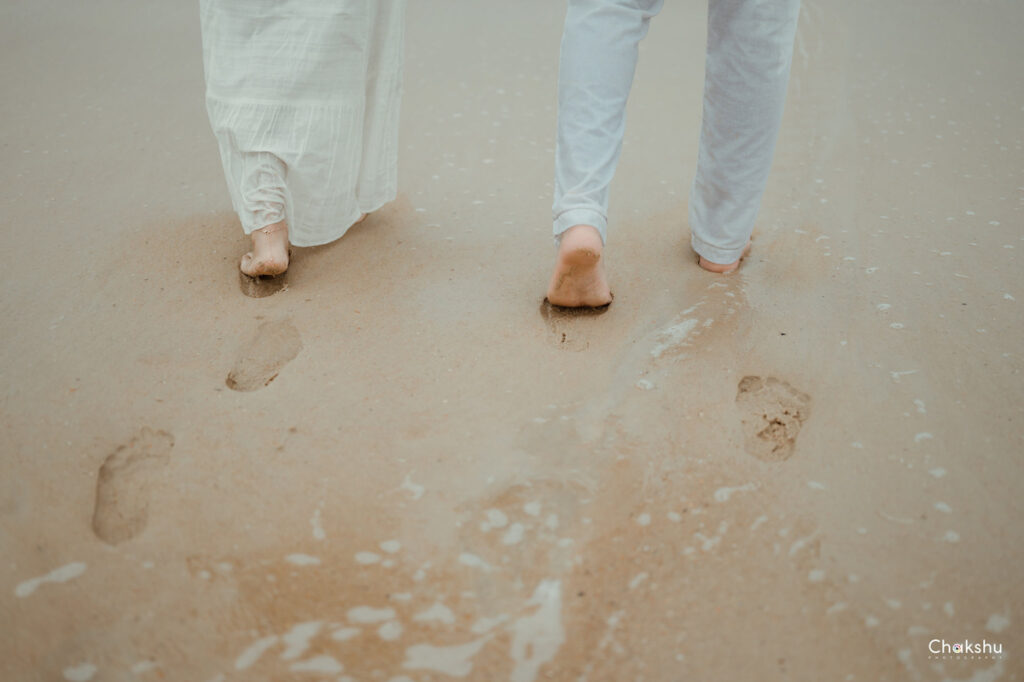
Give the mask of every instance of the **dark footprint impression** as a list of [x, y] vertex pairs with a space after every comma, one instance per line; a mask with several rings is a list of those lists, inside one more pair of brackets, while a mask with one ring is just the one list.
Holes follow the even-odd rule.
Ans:
[[155, 431], [146, 427], [134, 438], [107, 457], [98, 472], [92, 528], [96, 536], [108, 544], [115, 545], [135, 537], [146, 527], [148, 519], [149, 486], [152, 480], [168, 462], [173, 444], [173, 436], [163, 431]]
[[810, 396], [799, 391], [786, 382], [773, 377], [746, 376], [739, 382], [736, 403], [740, 411], [745, 440], [745, 450], [751, 455], [763, 461], [776, 462], [788, 459], [793, 453], [797, 436], [803, 424], [810, 415]]
[[[243, 294], [250, 297], [257, 298], [267, 297], [285, 289], [287, 284], [287, 280], [288, 270], [276, 275], [262, 275], [253, 277], [244, 273], [239, 270], [240, 283], [240, 287]], [[291, 251], [289, 248], [288, 254], [291, 258]]]
[[237, 391], [255, 391], [269, 384], [286, 364], [296, 357], [302, 348], [301, 336], [289, 319], [273, 321], [265, 321], [258, 326], [253, 335], [241, 349], [232, 369], [228, 374], [225, 382], [228, 387]]
[[604, 314], [610, 307], [610, 303], [600, 307], [569, 308], [551, 304], [545, 297], [540, 306], [540, 313], [552, 333], [550, 337], [555, 346], [564, 350], [581, 351], [589, 347], [585, 330], [589, 325], [587, 321]]

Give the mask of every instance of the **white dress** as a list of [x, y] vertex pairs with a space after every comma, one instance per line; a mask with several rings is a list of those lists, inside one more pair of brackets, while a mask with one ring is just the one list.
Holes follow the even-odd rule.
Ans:
[[291, 244], [298, 246], [318, 245], [340, 238], [359, 217], [394, 199], [397, 189], [397, 144], [402, 75], [405, 0], [200, 0], [207, 109], [212, 128], [218, 142], [228, 187], [245, 233], [287, 219]]

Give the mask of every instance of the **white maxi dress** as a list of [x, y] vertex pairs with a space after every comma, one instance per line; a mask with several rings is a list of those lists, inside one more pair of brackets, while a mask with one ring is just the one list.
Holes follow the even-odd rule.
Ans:
[[394, 199], [397, 191], [397, 145], [402, 76], [405, 0], [200, 0], [207, 110], [216, 137], [231, 198], [245, 233], [287, 219], [290, 242], [296, 246], [312, 246], [338, 240], [359, 217]]

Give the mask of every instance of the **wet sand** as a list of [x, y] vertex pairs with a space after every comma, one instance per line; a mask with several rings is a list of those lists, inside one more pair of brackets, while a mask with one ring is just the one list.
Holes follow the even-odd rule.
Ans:
[[[350, 682], [710, 680], [1021, 680], [1024, 609], [1021, 475], [1024, 128], [1019, 2], [804, 3], [783, 130], [750, 257], [732, 277], [705, 273], [687, 246], [686, 203], [698, 142], [705, 16], [701, 3], [672, 4], [652, 23], [631, 97], [627, 138], [612, 196], [607, 269], [616, 301], [600, 316], [545, 315], [541, 303], [554, 255], [550, 231], [557, 56], [563, 8], [560, 3], [410, 3], [399, 198], [332, 245], [295, 250], [285, 289], [263, 299], [241, 295], [236, 266], [247, 242], [232, 212], [204, 110], [197, 9], [190, 4], [53, 6], [17, 1], [0, 9], [4, 235], [0, 515], [0, 677], [6, 680], [333, 680]], [[1003, 655], [931, 655], [933, 640], [1000, 643]]]

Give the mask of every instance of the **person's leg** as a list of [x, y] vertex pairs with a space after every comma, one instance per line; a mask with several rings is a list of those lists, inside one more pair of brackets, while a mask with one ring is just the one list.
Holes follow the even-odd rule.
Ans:
[[225, 167], [233, 174], [235, 165], [239, 166], [235, 185], [240, 196], [236, 202], [236, 209], [242, 223], [243, 231], [251, 236], [252, 250], [244, 254], [240, 263], [240, 271], [251, 277], [278, 275], [286, 271], [289, 264], [289, 243], [287, 223], [285, 219], [285, 180], [286, 170], [283, 163], [273, 154], [262, 152], [240, 152], [236, 150], [226, 150], [227, 159]]
[[747, 249], [769, 172], [782, 117], [800, 5], [799, 0], [709, 0], [708, 38], [702, 124], [697, 170], [690, 198], [691, 245], [700, 257], [701, 266], [716, 272], [728, 272], [734, 269]]
[[558, 128], [555, 165], [554, 234], [560, 250], [548, 292], [549, 303], [565, 306], [600, 306], [610, 302], [611, 297], [604, 275], [601, 257], [607, 233], [608, 190], [620, 154], [625, 126], [625, 109], [636, 66], [639, 42], [646, 34], [650, 19], [660, 10], [663, 0], [570, 0], [560, 52]]
[[[403, 0], [344, 1], [306, 0], [300, 3], [282, 3], [278, 0], [200, 0], [207, 107], [213, 132], [217, 138], [232, 202], [246, 234], [252, 235], [253, 248], [240, 265], [244, 274], [273, 274], [287, 267], [288, 247], [323, 244], [340, 237], [364, 213], [363, 200], [370, 206], [394, 194], [397, 118]], [[368, 115], [374, 123], [364, 126]]]
[[257, 80], [262, 71], [252, 65], [264, 63], [254, 57], [259, 45], [245, 38], [253, 33], [260, 7], [245, 7], [229, 0], [200, 0], [200, 13], [207, 106], [211, 125], [217, 141], [231, 200], [245, 234], [250, 236], [253, 248], [241, 258], [240, 270], [248, 276], [277, 275], [287, 270], [289, 257], [288, 246], [286, 165], [270, 145], [255, 144], [254, 140], [267, 134], [260, 129], [257, 106], [236, 103], [246, 97], [258, 99], [268, 94]]
[[240, 264], [240, 270], [245, 274], [251, 277], [268, 276], [276, 276], [287, 270], [289, 262], [288, 235], [287, 225], [284, 220], [252, 231], [250, 235], [252, 242], [252, 250], [243, 255]]

